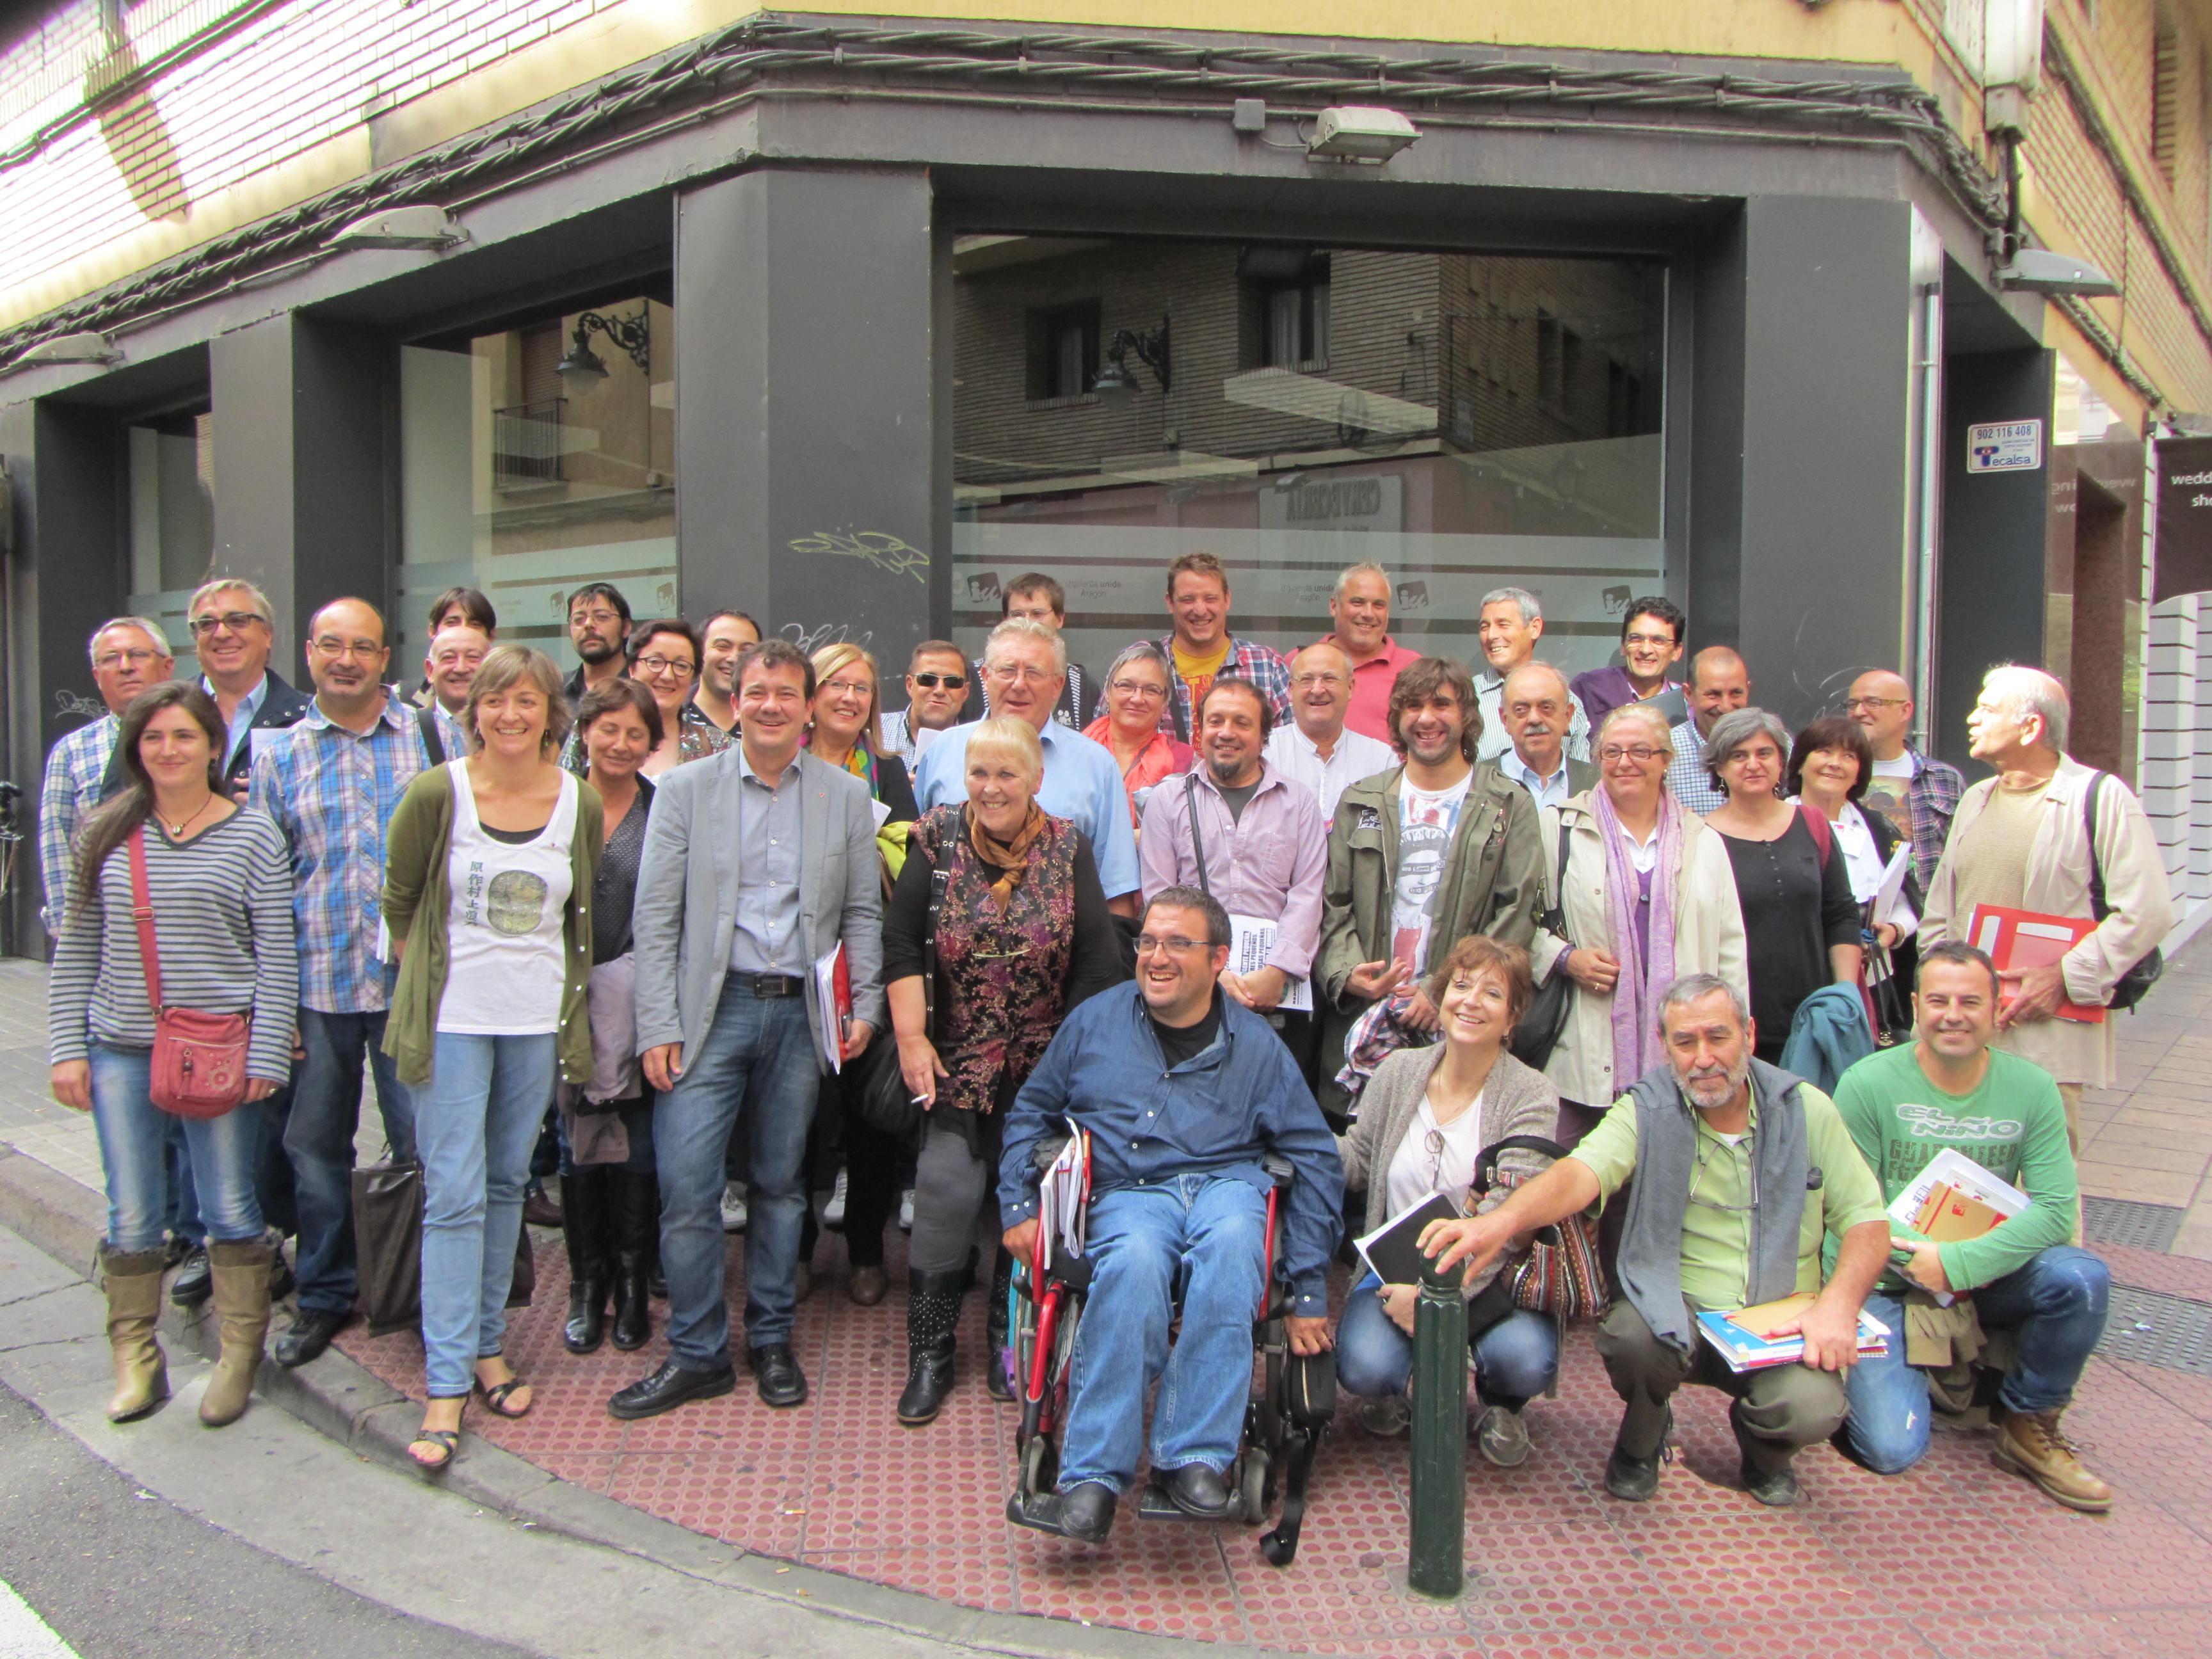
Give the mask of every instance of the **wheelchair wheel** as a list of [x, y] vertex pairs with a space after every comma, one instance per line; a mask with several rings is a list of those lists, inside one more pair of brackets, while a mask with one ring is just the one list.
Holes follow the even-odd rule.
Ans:
[[1244, 1523], [1251, 1525], [1261, 1524], [1266, 1517], [1270, 1498], [1272, 1462], [1267, 1452], [1256, 1445], [1248, 1447], [1238, 1463], [1238, 1492]]
[[1056, 1448], [1051, 1439], [1041, 1433], [1031, 1437], [1023, 1450], [1021, 1459], [1021, 1489], [1027, 1495], [1043, 1495], [1055, 1490], [1058, 1468]]

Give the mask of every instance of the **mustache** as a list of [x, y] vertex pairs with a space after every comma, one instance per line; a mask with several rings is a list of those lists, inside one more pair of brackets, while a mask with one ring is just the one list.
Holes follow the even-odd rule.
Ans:
[[1547, 724], [1541, 722], [1532, 722], [1523, 726], [1522, 734], [1525, 737], [1532, 737], [1553, 735], [1553, 728]]

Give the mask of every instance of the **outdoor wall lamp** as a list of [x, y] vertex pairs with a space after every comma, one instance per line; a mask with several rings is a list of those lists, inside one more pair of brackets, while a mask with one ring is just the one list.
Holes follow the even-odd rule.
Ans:
[[2121, 294], [2120, 285], [2093, 263], [2046, 249], [2017, 247], [2011, 263], [1994, 271], [1994, 280], [2001, 289], [2049, 295], [2069, 295], [2085, 297], [2115, 297]]
[[565, 377], [580, 376], [596, 380], [606, 379], [609, 372], [605, 362], [592, 349], [588, 341], [593, 331], [603, 332], [617, 348], [625, 352], [641, 372], [650, 373], [649, 302], [634, 318], [608, 317], [594, 312], [580, 313], [575, 322], [569, 351], [555, 366], [556, 373]]
[[370, 216], [349, 223], [331, 237], [331, 247], [444, 252], [469, 240], [468, 234], [442, 209], [432, 204], [417, 204]]
[[17, 360], [17, 366], [71, 364], [111, 366], [122, 361], [124, 355], [110, 337], [92, 331], [77, 331], [56, 336], [31, 347]]
[[1333, 106], [1320, 111], [1306, 143], [1309, 159], [1340, 161], [1361, 165], [1382, 165], [1418, 140], [1420, 131], [1407, 117], [1392, 109], [1360, 106]]
[[1125, 404], [1135, 397], [1139, 388], [1127, 360], [1131, 352], [1154, 374], [1164, 398], [1172, 386], [1169, 319], [1164, 317], [1157, 331], [1147, 332], [1125, 328], [1117, 330], [1107, 349], [1105, 363], [1093, 385], [1094, 392], [1103, 403]]

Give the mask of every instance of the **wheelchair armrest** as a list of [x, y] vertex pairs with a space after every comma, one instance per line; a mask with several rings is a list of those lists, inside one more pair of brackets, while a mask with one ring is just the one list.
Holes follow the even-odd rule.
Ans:
[[1295, 1183], [1295, 1168], [1287, 1158], [1275, 1152], [1268, 1152], [1262, 1155], [1262, 1168], [1271, 1179], [1277, 1191], [1286, 1191]]

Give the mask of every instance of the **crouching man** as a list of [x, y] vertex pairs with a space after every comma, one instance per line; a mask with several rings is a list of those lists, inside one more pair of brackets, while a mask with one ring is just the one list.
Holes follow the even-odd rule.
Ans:
[[[1890, 1233], [1879, 1189], [1831, 1100], [1806, 1081], [1753, 1058], [1755, 1029], [1741, 996], [1719, 977], [1698, 973], [1675, 980], [1661, 998], [1658, 1024], [1668, 1060], [1638, 1080], [1570, 1155], [1482, 1217], [1431, 1224], [1420, 1243], [1443, 1268], [1464, 1261], [1479, 1270], [1515, 1237], [1577, 1213], [1628, 1186], [1615, 1303], [1599, 1327], [1596, 1346], [1626, 1410], [1604, 1479], [1613, 1497], [1638, 1502], [1653, 1496], [1672, 1423], [1671, 1396], [1687, 1382], [1728, 1392], [1745, 1487], [1761, 1503], [1786, 1507], [1798, 1498], [1791, 1461], [1797, 1449], [1829, 1437], [1845, 1418], [1845, 1376], [1857, 1358], [1857, 1313], [1887, 1257]], [[1765, 1304], [1803, 1291], [1816, 1296], [1800, 1320], [1774, 1331], [1803, 1336], [1803, 1361], [1738, 1374], [1697, 1333], [1695, 1313]], [[1830, 1233], [1840, 1240], [1835, 1270], [1823, 1284], [1823, 1244]]]
[[[1905, 1337], [1884, 1357], [1865, 1360], [1849, 1379], [1848, 1443], [1854, 1455], [1880, 1474], [1901, 1473], [1926, 1454], [1931, 1422], [1931, 1370], [1972, 1388], [1972, 1367], [1989, 1334], [2011, 1333], [2014, 1350], [1993, 1413], [1995, 1462], [2035, 1483], [2057, 1504], [2097, 1514], [2112, 1507], [2112, 1489], [2082, 1464], [2060, 1429], [2060, 1419], [2106, 1323], [2110, 1275], [2101, 1259], [2069, 1243], [2079, 1205], [2077, 1177], [2061, 1094], [2051, 1076], [2033, 1062], [1993, 1048], [1998, 1006], [1998, 975], [1986, 955], [1961, 941], [1947, 940], [1923, 952], [1915, 1000], [1917, 1042], [1877, 1053], [1851, 1066], [1838, 1085], [1836, 1107], [1893, 1203], [1939, 1151], [1952, 1147], [2028, 1195], [2030, 1207], [1980, 1236], [1936, 1244], [1901, 1226], [1892, 1239], [1902, 1260], [1869, 1298], [1869, 1310]], [[1937, 1308], [1936, 1297], [1963, 1292], [1947, 1308]]]
[[[1287, 1327], [1293, 1352], [1313, 1355], [1331, 1346], [1325, 1273], [1339, 1238], [1343, 1176], [1334, 1139], [1290, 1054], [1265, 1018], [1219, 991], [1231, 934], [1227, 912], [1197, 889], [1172, 885], [1154, 895], [1143, 916], [1135, 981], [1101, 992], [1070, 1012], [1015, 1102], [1005, 1128], [1000, 1186], [1005, 1247], [1018, 1260], [1030, 1259], [1038, 1230], [1036, 1148], [1071, 1121], [1091, 1133], [1092, 1191], [1085, 1250], [1093, 1274], [1073, 1356], [1057, 1491], [1031, 1509], [1030, 1523], [1086, 1542], [1107, 1536], [1117, 1499], [1136, 1480], [1147, 1388], [1160, 1382], [1149, 1451], [1153, 1482], [1185, 1514], [1217, 1520], [1231, 1512], [1227, 1474], [1237, 1455], [1253, 1369], [1253, 1324], [1265, 1279], [1267, 1176], [1261, 1160], [1271, 1151], [1293, 1165], [1282, 1256], [1295, 1298]], [[1170, 1352], [1177, 1278], [1184, 1279], [1181, 1334]]]

